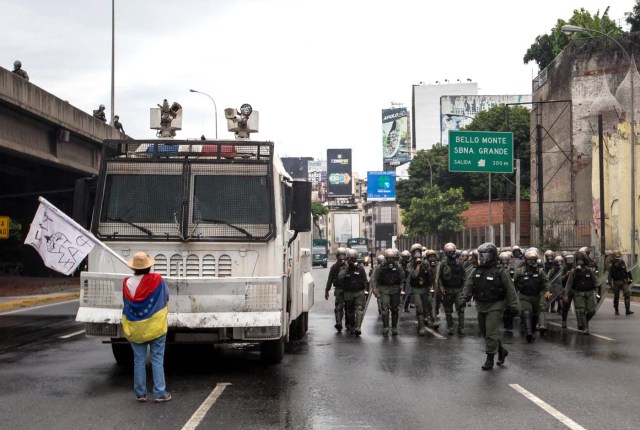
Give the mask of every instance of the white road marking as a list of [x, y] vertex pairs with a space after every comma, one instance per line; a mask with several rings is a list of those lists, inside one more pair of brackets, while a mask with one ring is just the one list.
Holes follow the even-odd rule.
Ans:
[[427, 327], [425, 327], [426, 331], [430, 333], [436, 337], [440, 339], [445, 339], [447, 338], [441, 335], [437, 332]]
[[[615, 341], [615, 339], [601, 335], [592, 333], [590, 333], [590, 337], [591, 336], [603, 339], [609, 341]], [[583, 333], [581, 331], [575, 328], [571, 327], [567, 327], [568, 330], [575, 331], [581, 333]], [[548, 324], [561, 327], [561, 324], [556, 323], [552, 322], [547, 322], [547, 324]]]
[[523, 388], [517, 384], [509, 384], [512, 388], [520, 393], [544, 410], [552, 416], [564, 424], [564, 425], [573, 430], [586, 430], [586, 429], [557, 410], [530, 392]]
[[76, 332], [61, 336], [59, 336], [59, 339], [67, 339], [81, 334], [85, 333], [86, 330], [81, 330]]
[[214, 389], [207, 398], [196, 411], [191, 417], [187, 423], [183, 426], [182, 430], [195, 430], [201, 422], [205, 416], [208, 411], [215, 402], [223, 392], [226, 387], [232, 383], [224, 383], [218, 383]]
[[33, 306], [22, 308], [21, 309], [7, 312], [0, 312], [0, 316], [9, 315], [22, 312], [38, 309], [65, 304], [71, 303], [74, 302], [79, 302], [79, 299], [75, 299], [67, 301], [53, 303], [37, 306]]

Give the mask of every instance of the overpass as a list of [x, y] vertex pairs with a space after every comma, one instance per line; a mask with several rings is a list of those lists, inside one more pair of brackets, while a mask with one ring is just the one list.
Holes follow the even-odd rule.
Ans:
[[9, 216], [14, 223], [19, 224], [21, 234], [14, 231], [10, 239], [0, 239], [0, 264], [20, 260], [26, 273], [43, 272], [39, 259], [29, 248], [20, 245], [38, 206], [37, 197], [42, 195], [68, 214], [73, 214], [73, 192], [76, 179], [97, 175], [101, 161], [102, 143], [105, 139], [123, 139], [128, 138], [110, 126], [31, 83], [0, 67], [0, 216]]

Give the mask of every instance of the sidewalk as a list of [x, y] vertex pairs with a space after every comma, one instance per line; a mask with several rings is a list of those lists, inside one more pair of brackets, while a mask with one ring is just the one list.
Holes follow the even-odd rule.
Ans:
[[49, 277], [45, 278], [13, 276], [0, 276], [0, 312], [23, 307], [27, 307], [50, 302], [54, 302], [77, 299], [79, 297], [80, 283], [80, 278], [60, 277]]

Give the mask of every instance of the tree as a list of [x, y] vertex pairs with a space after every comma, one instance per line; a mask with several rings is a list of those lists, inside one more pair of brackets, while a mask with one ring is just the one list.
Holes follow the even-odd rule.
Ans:
[[321, 240], [322, 238], [322, 230], [318, 223], [321, 217], [328, 214], [328, 209], [320, 202], [312, 202], [311, 210], [312, 214], [313, 222], [316, 228], [319, 233]]
[[437, 186], [424, 186], [421, 191], [421, 196], [412, 198], [409, 209], [403, 211], [402, 218], [402, 222], [406, 229], [407, 236], [440, 233], [459, 232], [464, 230], [462, 212], [469, 208], [469, 203], [464, 200], [462, 188], [452, 188], [443, 193], [440, 190]]
[[583, 8], [579, 10], [574, 10], [573, 15], [568, 21], [562, 19], [558, 19], [556, 25], [551, 29], [551, 33], [537, 36], [535, 41], [526, 52], [523, 58], [525, 65], [534, 60], [538, 65], [540, 70], [545, 69], [553, 60], [569, 43], [571, 39], [576, 39], [591, 38], [595, 34], [587, 32], [577, 33], [570, 37], [564, 34], [561, 29], [562, 25], [569, 24], [579, 26], [584, 28], [596, 30], [612, 36], [619, 35], [623, 33], [622, 29], [608, 15], [609, 7], [607, 7], [601, 15], [599, 9], [593, 16]]
[[632, 12], [625, 13], [626, 18], [626, 22], [631, 26], [630, 32], [635, 32], [640, 31], [640, 0], [636, 0], [636, 4], [633, 8]]

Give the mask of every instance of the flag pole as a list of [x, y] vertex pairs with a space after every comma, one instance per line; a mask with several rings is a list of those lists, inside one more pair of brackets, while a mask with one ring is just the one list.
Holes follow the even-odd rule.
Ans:
[[105, 244], [99, 240], [91, 233], [85, 229], [76, 222], [71, 218], [51, 203], [44, 198], [40, 196], [38, 199], [40, 203], [44, 204], [48, 208], [55, 212], [58, 216], [77, 229], [83, 232], [91, 242], [101, 247], [121, 262], [127, 266], [129, 265], [126, 260]]

